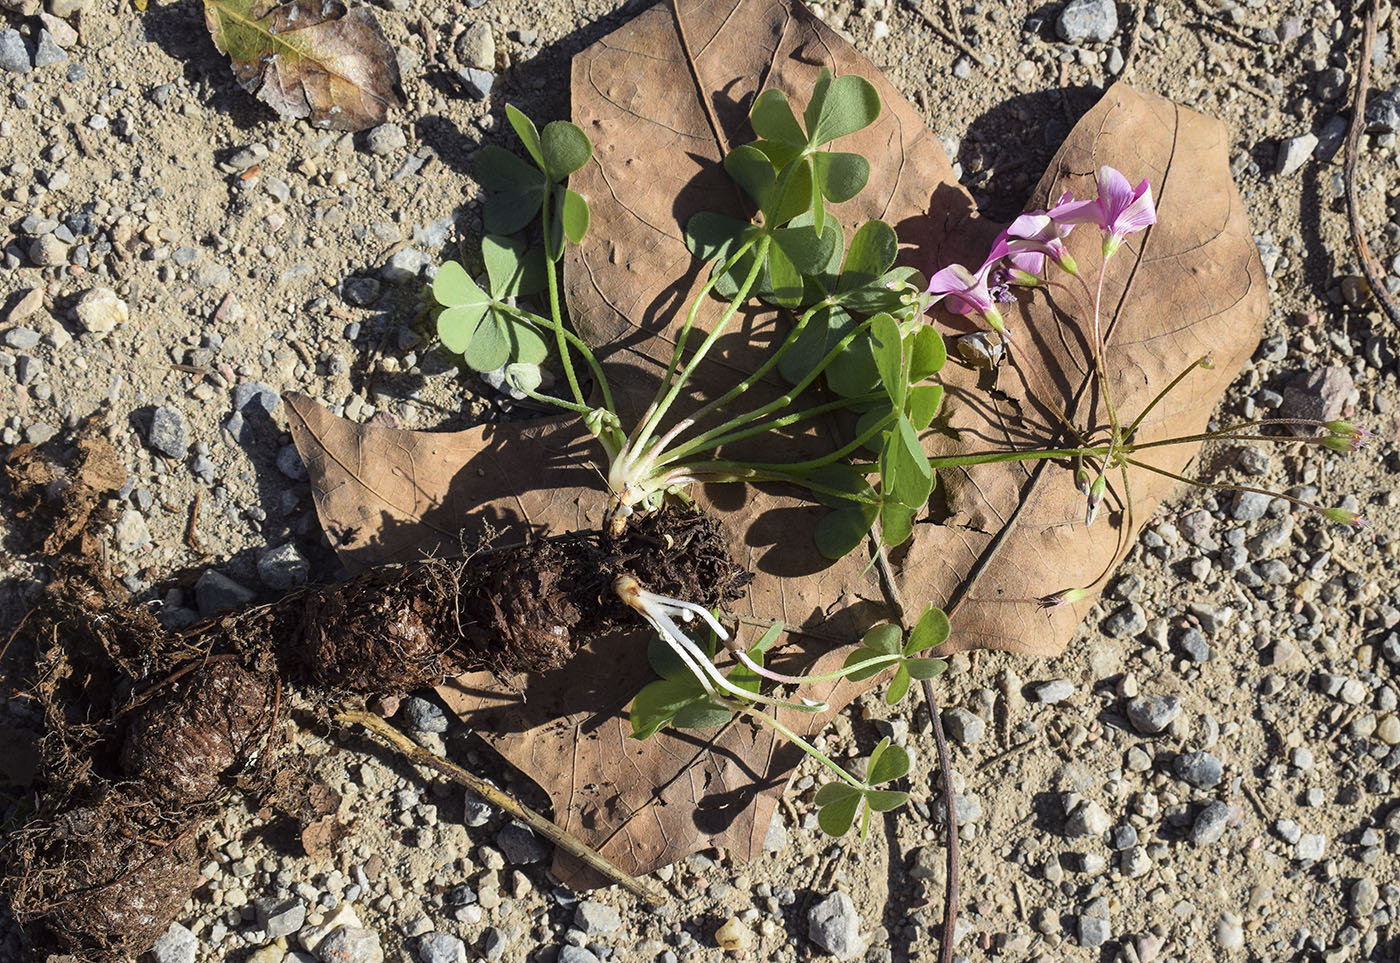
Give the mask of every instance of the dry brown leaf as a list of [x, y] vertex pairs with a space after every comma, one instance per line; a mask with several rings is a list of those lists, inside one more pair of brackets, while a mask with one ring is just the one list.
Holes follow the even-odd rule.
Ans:
[[[670, 352], [676, 309], [701, 282], [680, 233], [690, 214], [735, 194], [717, 170], [724, 147], [748, 140], [745, 110], [759, 89], [776, 85], [802, 102], [822, 65], [874, 81], [886, 107], [880, 123], [841, 145], [877, 160], [866, 193], [836, 211], [849, 231], [869, 216], [882, 217], [915, 242], [904, 258], [926, 270], [979, 257], [995, 227], [977, 221], [938, 144], [913, 109], [870, 64], [801, 7], [768, 0], [692, 0], [652, 8], [575, 59], [575, 119], [594, 141], [598, 162], [576, 175], [571, 185], [589, 198], [595, 216], [590, 242], [570, 253], [566, 277], [572, 317], [595, 343], [620, 345], [605, 362], [633, 400], [647, 396]], [[661, 733], [644, 743], [627, 740], [626, 704], [647, 680], [640, 633], [593, 646], [568, 671], [504, 684], [479, 673], [440, 690], [470, 725], [550, 794], [560, 823], [630, 872], [644, 873], [709, 844], [745, 858], [755, 853], [796, 755], [743, 723], [712, 733]], [[1164, 425], [1202, 425], [1236, 365], [1258, 338], [1264, 293], [1259, 266], [1226, 166], [1222, 129], [1217, 123], [1120, 85], [1073, 131], [1036, 196], [1046, 198], [1056, 180], [1112, 163], [1135, 179], [1149, 175], [1162, 198], [1162, 226], [1119, 254], [1112, 284], [1126, 293], [1109, 325], [1115, 376], [1127, 408], [1212, 345], [1218, 372], [1191, 385], [1189, 411], [1179, 404], [1163, 413]], [[294, 436], [311, 470], [318, 510], [349, 563], [358, 567], [440, 546], [467, 548], [597, 525], [602, 495], [588, 439], [570, 419], [498, 425], [438, 436], [355, 425], [333, 418], [305, 399], [292, 399]], [[943, 525], [923, 522], [901, 570], [907, 604], [946, 601], [966, 582], [972, 587], [954, 625], [955, 641], [1058, 652], [1082, 614], [1032, 615], [1019, 604], [976, 601], [1009, 595], [1017, 565], [1055, 577], [1032, 594], [1063, 588], [1065, 574], [1105, 568], [1116, 555], [1121, 515], [1085, 533], [1081, 506], [1061, 498], [1051, 465], [1022, 485], [1013, 469], [944, 478], [953, 515]], [[730, 532], [737, 559], [757, 573], [746, 607], [756, 619], [783, 619], [807, 634], [778, 658], [836, 664], [863, 628], [890, 614], [862, 559], [826, 562], [805, 537], [822, 512], [782, 490], [730, 487], [700, 494]], [[1085, 383], [1043, 305], [1029, 308], [1019, 322], [1068, 399], [1080, 399]], [[709, 368], [700, 389], [752, 369], [755, 348], [778, 322], [758, 317]], [[952, 366], [944, 371], [959, 405], [952, 418], [971, 443], [1002, 421]], [[864, 687], [842, 684], [829, 696], [835, 712]], [[1136, 492], [1142, 519], [1166, 488]], [[816, 728], [830, 716], [787, 721]], [[585, 881], [572, 867], [562, 866], [566, 881]], [[1149, 319], [1137, 311], [1169, 306]]]
[[204, 0], [206, 25], [218, 49], [229, 56], [238, 84], [288, 119], [309, 118], [313, 126], [353, 132], [384, 123], [389, 107], [401, 107], [397, 59], [372, 12], [366, 5], [349, 8], [339, 0], [291, 0], [282, 4], [267, 0]]

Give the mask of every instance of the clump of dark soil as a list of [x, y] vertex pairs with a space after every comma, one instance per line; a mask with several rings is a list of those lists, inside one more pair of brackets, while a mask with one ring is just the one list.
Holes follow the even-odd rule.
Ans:
[[[632, 574], [651, 590], [713, 607], [741, 598], [751, 575], [730, 560], [718, 523], [697, 511], [667, 510], [641, 519], [620, 536], [584, 532], [457, 560], [435, 559], [369, 570], [338, 584], [302, 589], [276, 602], [226, 614], [179, 634], [168, 631], [106, 574], [91, 547], [103, 519], [96, 506], [123, 478], [103, 469], [105, 441], [89, 433], [67, 468], [47, 465], [36, 451], [24, 451], [6, 467], [13, 493], [33, 518], [52, 522], [45, 544], [58, 572], [21, 628], [35, 655], [22, 683], [38, 702], [44, 719], [37, 801], [32, 817], [0, 846], [0, 887], [37, 951], [57, 951], [85, 960], [116, 960], [144, 952], [169, 925], [199, 882], [197, 838], [233, 787], [275, 798], [296, 762], [279, 753], [279, 716], [293, 693], [320, 706], [355, 695], [399, 693], [434, 685], [463, 672], [485, 667], [504, 674], [561, 668], [588, 640], [636, 619], [611, 590], [617, 575]], [[291, 809], [304, 820], [320, 815]]]

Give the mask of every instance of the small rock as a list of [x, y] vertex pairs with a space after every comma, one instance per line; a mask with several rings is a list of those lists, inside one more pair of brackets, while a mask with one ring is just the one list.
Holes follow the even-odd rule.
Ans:
[[850, 897], [842, 891], [837, 891], [811, 906], [807, 914], [808, 938], [824, 953], [842, 961], [853, 960], [863, 952], [864, 944], [860, 937], [860, 918]]
[[[35, 287], [27, 290], [4, 316], [4, 323], [15, 323], [33, 314], [42, 307], [44, 300], [44, 289], [40, 287]], [[14, 347], [24, 347], [26, 346], [10, 344]]]
[[559, 948], [555, 963], [601, 963], [598, 957], [586, 948], [567, 944]]
[[45, 234], [34, 239], [30, 243], [28, 251], [29, 258], [37, 267], [54, 267], [66, 264], [68, 256], [68, 245], [52, 234]]
[[1135, 602], [1130, 602], [1115, 610], [1104, 622], [1102, 626], [1104, 633], [1113, 638], [1131, 639], [1142, 633], [1147, 627], [1147, 619], [1143, 608]]
[[1182, 709], [1182, 701], [1178, 696], [1153, 694], [1128, 701], [1126, 708], [1127, 714], [1130, 722], [1138, 732], [1148, 735], [1153, 735], [1163, 732], [1180, 716]]
[[1295, 854], [1298, 860], [1314, 861], [1322, 858], [1326, 851], [1327, 837], [1319, 833], [1312, 834], [1301, 834], [1295, 845]]
[[391, 256], [379, 272], [381, 278], [391, 283], [406, 283], [417, 279], [423, 268], [427, 266], [430, 260], [423, 251], [410, 247], [400, 250]]
[[507, 939], [505, 932], [494, 926], [486, 929], [482, 935], [480, 943], [480, 949], [488, 963], [497, 963], [503, 958]]
[[1207, 846], [1218, 842], [1222, 837], [1232, 816], [1231, 807], [1227, 804], [1217, 800], [1209, 803], [1196, 815], [1190, 834], [1190, 841], [1197, 846]]
[[1068, 43], [1077, 44], [1086, 42], [1095, 43], [1106, 43], [1116, 34], [1119, 24], [1116, 4], [1111, 0], [1071, 0], [1061, 12], [1056, 22], [1056, 32], [1060, 39]]
[[26, 73], [30, 70], [32, 65], [29, 53], [22, 36], [18, 30], [11, 28], [0, 30], [0, 69], [14, 73]]
[[1215, 936], [1217, 944], [1222, 950], [1230, 951], [1240, 949], [1244, 944], [1244, 938], [1242, 916], [1229, 911], [1222, 911], [1217, 921]]
[[406, 726], [414, 731], [440, 733], [448, 730], [448, 720], [443, 708], [428, 700], [414, 695], [403, 700], [400, 705], [400, 713]]
[[910, 878], [931, 880], [934, 887], [941, 886], [947, 879], [947, 852], [941, 845], [926, 845], [916, 850], [909, 872]]
[[1350, 914], [1353, 919], [1359, 921], [1368, 920], [1376, 910], [1379, 900], [1379, 891], [1375, 883], [1369, 877], [1361, 877], [1352, 886], [1350, 893]]
[[751, 946], [753, 939], [753, 933], [736, 917], [731, 917], [714, 932], [714, 940], [721, 949], [731, 952], [737, 952], [746, 950]]
[[468, 956], [464, 942], [456, 936], [446, 933], [433, 932], [420, 938], [417, 947], [418, 959], [423, 963], [467, 963]]
[[36, 347], [41, 342], [41, 336], [30, 328], [16, 327], [5, 332], [3, 338], [4, 344], [8, 347], [23, 351]]
[[217, 571], [212, 569], [205, 572], [196, 583], [195, 590], [197, 604], [201, 615], [206, 617], [222, 610], [239, 608], [252, 602], [256, 597], [256, 593], [239, 583]]
[[1100, 947], [1112, 937], [1108, 902], [1106, 898], [1100, 897], [1091, 901], [1078, 917], [1079, 931], [1079, 944], [1084, 947]]
[[1090, 800], [1080, 804], [1069, 817], [1066, 824], [1066, 834], [1072, 837], [1085, 837], [1102, 836], [1111, 827], [1111, 819], [1103, 807], [1097, 802]]
[[194, 963], [198, 946], [198, 940], [190, 930], [178, 923], [172, 923], [163, 935], [153, 945], [150, 952], [155, 963]]
[[463, 822], [467, 827], [478, 828], [487, 824], [495, 813], [494, 808], [468, 789], [465, 797]]
[[502, 852], [511, 864], [530, 864], [543, 861], [549, 854], [549, 849], [526, 826], [512, 821], [502, 828], [497, 837], [497, 842]]
[[41, 29], [32, 64], [38, 69], [68, 60], [68, 55], [54, 40], [52, 35], [48, 29]]
[[974, 744], [982, 740], [986, 733], [986, 723], [981, 717], [963, 707], [955, 707], [942, 712], [942, 721], [950, 739], [963, 744]]
[[380, 292], [380, 282], [374, 278], [362, 277], [348, 277], [342, 284], [342, 293], [344, 298], [349, 304], [359, 307], [367, 307], [373, 305], [378, 299]]
[[341, 925], [332, 931], [316, 944], [315, 956], [322, 963], [383, 963], [384, 955], [377, 933], [373, 930], [359, 927]]
[[182, 459], [188, 454], [189, 440], [189, 430], [183, 414], [173, 407], [162, 405], [154, 410], [147, 439], [149, 445], [158, 452], [172, 458]]
[[268, 587], [281, 592], [306, 583], [309, 575], [310, 563], [293, 543], [289, 542], [266, 550], [259, 555], [257, 562], [257, 570], [260, 580]]
[[245, 382], [235, 386], [232, 395], [233, 408], [237, 412], [257, 413], [270, 416], [280, 402], [280, 395], [272, 386], [259, 382]]
[[216, 287], [228, 283], [232, 277], [232, 271], [226, 266], [216, 262], [208, 261], [198, 265], [193, 273], [193, 280], [199, 287]]
[[1365, 115], [1368, 133], [1389, 133], [1400, 131], [1400, 87], [1367, 99]]
[[227, 158], [226, 166], [234, 172], [240, 173], [248, 170], [265, 160], [271, 155], [267, 146], [260, 142], [255, 142], [237, 150]]
[[1204, 632], [1209, 635], [1214, 636], [1227, 626], [1233, 619], [1235, 615], [1235, 610], [1227, 606], [1219, 606], [1206, 603], [1194, 603], [1189, 606], [1191, 612], [1196, 618]]
[[297, 931], [304, 925], [306, 914], [306, 905], [298, 899], [279, 900], [266, 898], [255, 901], [257, 923], [266, 933], [267, 939], [272, 940], [288, 936]]
[[1055, 704], [1066, 700], [1072, 697], [1076, 691], [1073, 683], [1066, 679], [1057, 679], [1038, 683], [1032, 686], [1031, 694], [1034, 701], [1046, 704]]
[[463, 67], [456, 72], [457, 77], [467, 95], [474, 100], [483, 101], [489, 97], [496, 77], [490, 71], [469, 67]]
[[1232, 519], [1239, 521], [1254, 521], [1264, 517], [1273, 497], [1261, 492], [1237, 491], [1233, 499], [1230, 512]]
[[1197, 751], [1178, 755], [1173, 762], [1173, 770], [1177, 777], [1198, 789], [1211, 789], [1219, 783], [1223, 775], [1223, 765], [1217, 757], [1209, 753]]
[[490, 26], [486, 23], [477, 21], [471, 24], [456, 40], [455, 50], [461, 64], [465, 67], [487, 72], [494, 72], [496, 63], [496, 46]]
[[615, 908], [594, 900], [580, 900], [575, 909], [574, 924], [587, 935], [609, 935], [620, 929], [622, 925], [620, 913]]
[[366, 136], [366, 147], [370, 153], [380, 156], [384, 156], [406, 147], [407, 143], [406, 137], [403, 131], [397, 124], [385, 123], [371, 129]]
[[109, 333], [119, 326], [126, 324], [129, 318], [128, 307], [112, 289], [104, 287], [94, 287], [82, 295], [74, 309], [77, 321], [84, 331], [99, 334]]
[[1212, 657], [1211, 649], [1205, 637], [1199, 629], [1189, 628], [1181, 636], [1178, 640], [1178, 644], [1190, 660], [1197, 663], [1202, 663], [1210, 661]]
[[[1354, 388], [1354, 381], [1348, 369], [1336, 365], [1298, 374], [1289, 381], [1284, 390], [1284, 399], [1279, 411], [1279, 418], [1309, 420], [1325, 422], [1339, 418], [1347, 399]], [[1316, 430], [1307, 426], [1290, 426], [1296, 435], [1305, 436], [1316, 434]]]
[[294, 481], [303, 481], [308, 477], [307, 470], [298, 450], [294, 444], [287, 444], [280, 449], [276, 458], [276, 466], [284, 476]]
[[118, 552], [122, 554], [129, 554], [150, 543], [151, 538], [147, 523], [139, 510], [127, 509], [121, 516], [115, 526], [115, 539]]
[[61, 19], [68, 19], [76, 15], [87, 12], [92, 6], [94, 0], [46, 0], [46, 5], [50, 14]]
[[1280, 142], [1276, 162], [1276, 172], [1278, 176], [1286, 177], [1296, 173], [1311, 156], [1318, 145], [1318, 137], [1310, 132], [1298, 136], [1287, 138]]

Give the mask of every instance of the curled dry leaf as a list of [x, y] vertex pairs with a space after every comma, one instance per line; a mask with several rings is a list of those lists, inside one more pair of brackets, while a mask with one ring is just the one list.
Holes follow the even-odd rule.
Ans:
[[204, 0], [205, 22], [218, 49], [229, 56], [238, 84], [288, 119], [308, 118], [314, 126], [354, 132], [383, 123], [390, 107], [402, 107], [396, 56], [368, 7], [349, 8], [339, 0], [291, 0], [282, 4], [263, 0]]
[[[593, 205], [595, 240], [571, 250], [565, 269], [571, 316], [593, 344], [610, 346], [613, 384], [631, 386], [631, 401], [647, 397], [670, 356], [676, 310], [702, 282], [681, 234], [690, 215], [736, 195], [719, 167], [725, 148], [749, 139], [746, 110], [759, 90], [773, 85], [804, 99], [822, 66], [874, 82], [886, 107], [879, 122], [841, 146], [876, 159], [865, 193], [832, 211], [850, 232], [869, 216], [895, 224], [907, 242], [903, 260], [929, 272], [951, 261], [979, 261], [996, 226], [978, 221], [945, 156], [913, 107], [866, 60], [799, 5], [763, 0], [682, 0], [653, 7], [574, 59], [574, 117], [594, 141], [597, 160], [570, 181]], [[502, 682], [478, 673], [439, 690], [472, 728], [550, 793], [559, 822], [629, 872], [644, 873], [706, 846], [722, 846], [741, 859], [756, 853], [797, 754], [744, 723], [704, 732], [663, 732], [642, 743], [627, 739], [626, 704], [650, 677], [640, 632], [594, 645], [565, 671]], [[1115, 308], [1108, 325], [1117, 388], [1129, 408], [1208, 349], [1220, 364], [1193, 387], [1191, 404], [1164, 411], [1149, 431], [1202, 426], [1236, 366], [1257, 341], [1266, 290], [1240, 202], [1229, 179], [1223, 130], [1217, 122], [1119, 85], [1072, 132], [1036, 193], [1036, 202], [1107, 163], [1161, 186], [1162, 225], [1119, 254], [1112, 278]], [[334, 418], [305, 398], [292, 400], [293, 434], [311, 472], [318, 511], [348, 563], [361, 566], [438, 547], [468, 548], [598, 525], [602, 500], [588, 438], [570, 419], [502, 424], [438, 435], [355, 425]], [[1121, 513], [1085, 531], [1081, 505], [1059, 498], [1058, 465], [1028, 476], [993, 467], [943, 479], [951, 515], [921, 520], [912, 546], [897, 560], [907, 606], [964, 598], [952, 635], [957, 646], [1010, 647], [1047, 655], [1061, 650], [1083, 611], [1064, 609], [1052, 619], [1025, 603], [998, 601], [1041, 577], [1032, 594], [1054, 591], [1066, 575], [1111, 566], [1131, 534]], [[783, 620], [798, 631], [773, 655], [776, 665], [839, 665], [865, 627], [892, 615], [865, 559], [826, 560], [796, 532], [811, 531], [823, 512], [782, 489], [729, 486], [700, 492], [700, 502], [722, 519], [737, 561], [757, 574], [740, 616]], [[1098, 401], [1082, 371], [1082, 332], [1062, 332], [1044, 302], [1035, 302], [1017, 322], [1043, 375], [1085, 419]], [[961, 445], [983, 444], [1016, 410], [995, 408], [950, 366], [950, 424]], [[757, 315], [698, 380], [701, 394], [748, 371], [782, 319]], [[809, 693], [839, 709], [878, 679]], [[1134, 491], [1141, 521], [1168, 489], [1144, 483]], [[829, 714], [783, 720], [803, 733], [825, 726]], [[558, 865], [562, 878], [576, 885], [590, 881], [575, 866]], [[924, 442], [934, 452], [951, 443], [933, 433]], [[795, 456], [811, 438], [788, 441]]]

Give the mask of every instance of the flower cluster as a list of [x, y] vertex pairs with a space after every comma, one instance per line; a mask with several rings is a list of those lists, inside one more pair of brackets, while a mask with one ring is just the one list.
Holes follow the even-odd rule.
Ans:
[[1115, 253], [1123, 238], [1157, 223], [1151, 188], [1145, 178], [1134, 188], [1122, 173], [1105, 165], [1097, 172], [1097, 198], [1078, 201], [1067, 191], [1050, 210], [1024, 214], [998, 235], [983, 265], [975, 272], [957, 263], [934, 273], [927, 290], [934, 304], [941, 301], [955, 314], [976, 316], [997, 332], [1004, 332], [1004, 321], [996, 304], [1012, 300], [1007, 291], [1007, 285], [1035, 286], [1039, 284], [1048, 262], [1070, 275], [1077, 275], [1077, 266], [1063, 241], [1077, 224], [1094, 223], [1103, 234], [1103, 252], [1105, 259]]

